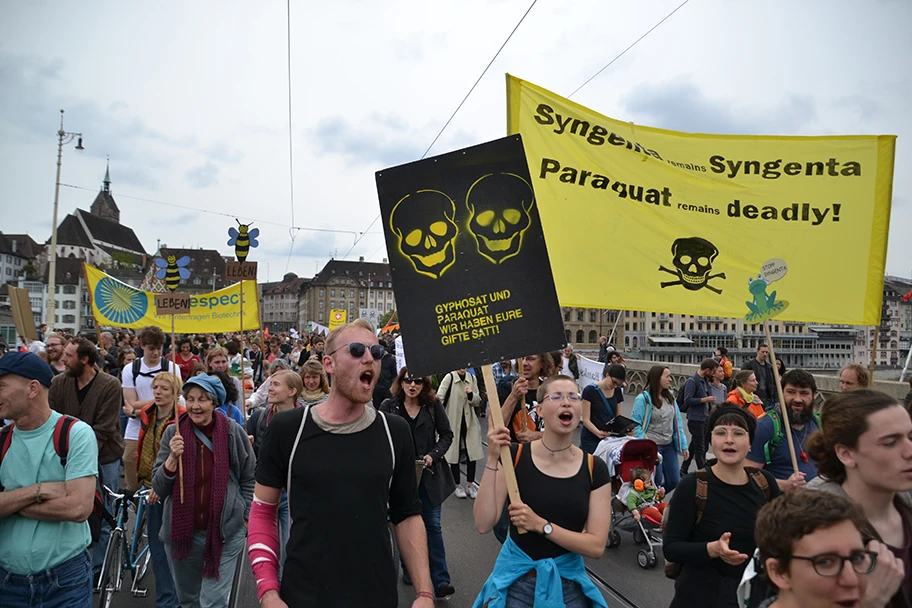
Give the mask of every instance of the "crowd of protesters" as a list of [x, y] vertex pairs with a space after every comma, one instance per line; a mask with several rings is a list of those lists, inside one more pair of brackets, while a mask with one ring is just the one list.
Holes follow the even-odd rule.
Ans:
[[[148, 489], [147, 530], [158, 607], [226, 606], [237, 567], [247, 552], [262, 606], [398, 606], [397, 576], [414, 590], [414, 607], [427, 607], [457, 592], [448, 567], [441, 521], [442, 504], [451, 496], [472, 501], [476, 530], [495, 533], [502, 546], [493, 571], [480, 590], [466, 590], [479, 606], [606, 606], [586, 573], [583, 557], [600, 558], [611, 530], [613, 488], [607, 463], [593, 454], [601, 441], [616, 438], [612, 423], [623, 417], [629, 375], [622, 355], [600, 341], [601, 380], [580, 391], [577, 355], [571, 350], [536, 354], [493, 366], [502, 420], [491, 416], [479, 369], [457, 369], [438, 377], [416, 376], [396, 365], [391, 336], [379, 336], [365, 321], [355, 321], [323, 336], [281, 332], [274, 336], [184, 335], [173, 345], [160, 328], [100, 333], [97, 345], [85, 338], [46, 333], [39, 347], [0, 355], [0, 602], [5, 606], [91, 606], [110, 529], [90, 524], [98, 482], [116, 492]], [[671, 497], [664, 515], [666, 574], [675, 579], [672, 606], [798, 607], [842, 605], [869, 608], [908, 606], [912, 593], [912, 422], [907, 405], [872, 389], [866, 369], [853, 364], [840, 371], [841, 393], [821, 401], [814, 376], [800, 369], [773, 371], [768, 349], [761, 345], [755, 358], [736, 371], [722, 348], [676, 391], [669, 367], [653, 365], [629, 410], [629, 436], [654, 442], [661, 457], [654, 474], [640, 470], [638, 481]], [[508, 503], [507, 478], [499, 454], [508, 447], [522, 502]]]

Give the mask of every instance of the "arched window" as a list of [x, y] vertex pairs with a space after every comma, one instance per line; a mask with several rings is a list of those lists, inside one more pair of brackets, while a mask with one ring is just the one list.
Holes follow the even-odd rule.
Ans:
[[565, 338], [567, 343], [571, 342], [570, 341], [571, 333], [569, 329], [565, 330]]
[[584, 332], [582, 329], [578, 329], [576, 333], [576, 343], [582, 343], [584, 340]]
[[626, 348], [630, 346], [630, 336], [625, 336], [624, 344]]
[[597, 333], [595, 330], [591, 330], [588, 335], [588, 342], [592, 344], [596, 343], [597, 339]]
[[632, 347], [635, 349], [638, 348], [638, 339], [635, 335], [635, 337], [633, 337], [633, 343]]

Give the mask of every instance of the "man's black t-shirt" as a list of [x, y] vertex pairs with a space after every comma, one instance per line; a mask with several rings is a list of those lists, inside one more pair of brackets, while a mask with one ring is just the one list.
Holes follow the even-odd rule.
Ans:
[[398, 603], [396, 571], [393, 561], [387, 516], [394, 525], [421, 512], [414, 467], [415, 452], [407, 422], [397, 416], [386, 417], [395, 453], [395, 471], [388, 437], [380, 413], [368, 428], [351, 434], [331, 434], [322, 430], [314, 421], [309, 407], [276, 414], [269, 426], [259, 453], [256, 482], [270, 487], [285, 488], [287, 479], [289, 458], [306, 409], [307, 418], [295, 453], [289, 495], [289, 515], [292, 522], [280, 592], [282, 599], [291, 606], [349, 607], [353, 606], [396, 607]]
[[[576, 532], [582, 532], [588, 519], [590, 492], [610, 483], [610, 475], [606, 463], [599, 458], [594, 458], [592, 476], [589, 471], [588, 462], [589, 454], [581, 456], [579, 471], [571, 478], [558, 478], [549, 476], [539, 470], [532, 460], [530, 444], [524, 444], [515, 472], [522, 499], [537, 515], [558, 526]], [[516, 527], [511, 524], [510, 534], [518, 546], [534, 560], [557, 557], [569, 552], [541, 534], [531, 533], [520, 535]], [[518, 444], [511, 444], [511, 453], [515, 461]]]

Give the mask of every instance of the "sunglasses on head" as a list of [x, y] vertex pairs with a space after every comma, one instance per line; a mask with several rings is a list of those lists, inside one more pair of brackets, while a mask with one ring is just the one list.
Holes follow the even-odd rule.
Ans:
[[403, 378], [403, 382], [409, 384], [423, 385], [425, 381], [423, 377], [414, 377], [408, 376]]
[[[359, 342], [350, 342], [337, 348], [328, 355], [331, 356], [340, 350], [347, 347], [352, 357], [357, 358], [361, 358], [369, 348], [364, 344]], [[374, 360], [379, 360], [382, 358], [385, 351], [381, 345], [376, 344], [369, 347], [370, 353]]]

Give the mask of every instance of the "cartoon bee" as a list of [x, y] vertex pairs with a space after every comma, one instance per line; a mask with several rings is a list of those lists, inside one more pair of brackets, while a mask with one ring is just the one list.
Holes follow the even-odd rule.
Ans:
[[178, 259], [173, 255], [168, 255], [166, 259], [160, 258], [155, 258], [155, 263], [159, 268], [155, 275], [159, 279], [165, 279], [166, 285], [170, 291], [174, 291], [179, 287], [181, 279], [186, 280], [190, 278], [191, 273], [186, 267], [191, 261], [189, 255]]
[[239, 262], [244, 262], [248, 255], [250, 247], [257, 247], [258, 243], [256, 239], [259, 235], [259, 228], [249, 229], [250, 224], [242, 224], [237, 220], [235, 221], [239, 224], [239, 228], [230, 227], [228, 233], [230, 237], [227, 245], [235, 247], [235, 254]]

